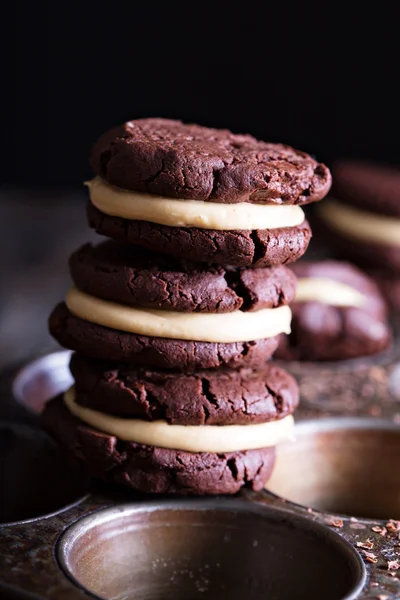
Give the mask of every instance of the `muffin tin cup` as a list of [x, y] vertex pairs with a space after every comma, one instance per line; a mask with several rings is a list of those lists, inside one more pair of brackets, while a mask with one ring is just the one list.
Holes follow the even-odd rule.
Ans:
[[308, 519], [267, 507], [262, 507], [238, 500], [211, 499], [201, 500], [172, 501], [123, 505], [100, 511], [75, 523], [59, 539], [57, 554], [61, 566], [74, 582], [101, 598], [150, 598], [156, 600], [170, 597], [185, 600], [200, 596], [207, 598], [255, 599], [267, 597], [280, 598], [312, 598], [323, 597], [327, 600], [356, 598], [365, 581], [365, 568], [357, 553], [336, 533]]
[[[256, 492], [245, 490], [236, 498], [180, 499], [147, 497], [126, 489], [91, 483], [88, 496], [75, 499], [75, 503], [59, 506], [56, 512], [0, 526], [0, 581], [4, 585], [50, 599], [76, 600], [88, 593], [98, 598], [218, 598], [227, 597], [266, 598], [328, 598], [392, 599], [400, 597], [400, 571], [396, 569], [400, 548], [400, 523], [388, 520], [400, 517], [400, 479], [396, 462], [400, 447], [400, 429], [392, 419], [365, 418], [344, 410], [341, 418], [322, 418], [321, 410], [308, 407], [297, 411], [296, 443], [279, 446], [277, 466], [266, 491]], [[35, 414], [49, 397], [68, 385], [68, 352], [45, 357], [17, 373], [17, 377], [0, 386], [3, 391], [8, 387], [9, 399]], [[396, 413], [393, 403], [388, 403], [394, 418]], [[61, 474], [68, 467], [59, 462]]]
[[295, 430], [295, 443], [281, 444], [278, 448], [275, 468], [266, 488], [277, 496], [295, 504], [323, 513], [330, 513], [369, 520], [400, 520], [400, 427], [391, 421], [364, 417], [335, 417], [337, 418], [305, 420], [297, 424]]
[[15, 523], [27, 522], [39, 517], [49, 517], [82, 501], [88, 492], [89, 480], [85, 472], [76, 465], [70, 464], [55, 443], [47, 435], [36, 428], [23, 424], [8, 422], [0, 422], [0, 488], [1, 492], [0, 507], [0, 526]]

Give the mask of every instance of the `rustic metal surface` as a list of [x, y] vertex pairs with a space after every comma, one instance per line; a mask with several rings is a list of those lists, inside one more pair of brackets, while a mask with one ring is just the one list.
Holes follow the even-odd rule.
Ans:
[[[367, 582], [359, 598], [365, 600], [393, 600], [400, 597], [400, 468], [398, 458], [400, 450], [400, 428], [397, 421], [400, 408], [394, 397], [374, 397], [368, 394], [367, 398], [357, 405], [357, 410], [347, 408], [328, 410], [323, 402], [321, 406], [305, 401], [298, 412], [297, 445], [280, 447], [276, 470], [270, 484], [274, 491], [283, 491], [294, 503], [269, 491], [259, 492], [244, 491], [241, 495], [243, 500], [285, 510], [294, 515], [301, 515], [336, 532], [357, 550], [365, 563], [368, 574]], [[60, 568], [55, 557], [56, 542], [62, 532], [78, 519], [98, 509], [135, 501], [145, 504], [149, 502], [149, 498], [121, 489], [97, 486], [86, 499], [54, 516], [0, 527], [0, 580], [19, 589], [29, 591], [47, 599], [75, 600], [83, 595], [83, 591], [73, 584]], [[23, 398], [31, 397], [33, 409], [39, 409], [35, 377], [42, 382], [45, 396], [49, 397], [67, 377], [62, 365], [67, 363], [68, 354], [44, 359], [31, 368], [32, 381], [30, 386], [25, 374], [15, 380], [16, 371], [9, 371], [0, 381], [1, 407], [0, 419], [23, 422], [35, 427], [37, 416], [23, 405]], [[389, 362], [383, 368], [386, 375], [400, 364], [398, 345]], [[307, 492], [308, 496], [304, 497], [304, 482], [311, 480]], [[12, 390], [14, 381], [14, 392], [19, 398], [19, 404], [14, 400]], [[341, 376], [341, 370], [335, 366], [337, 378]], [[361, 479], [357, 480], [355, 476], [361, 469]], [[370, 409], [378, 405], [379, 411]], [[361, 482], [365, 488], [360, 493]], [[307, 505], [298, 505], [301, 500]]]
[[62, 567], [75, 581], [91, 591], [107, 598], [151, 598], [155, 600], [167, 597], [187, 599], [202, 595], [207, 598], [254, 599], [265, 597], [283, 600], [290, 598], [312, 598], [324, 596], [324, 600], [355, 599], [365, 582], [365, 568], [357, 552], [336, 533], [307, 518], [236, 499], [219, 498], [158, 501], [123, 505], [100, 511], [78, 521], [61, 536], [57, 553]]

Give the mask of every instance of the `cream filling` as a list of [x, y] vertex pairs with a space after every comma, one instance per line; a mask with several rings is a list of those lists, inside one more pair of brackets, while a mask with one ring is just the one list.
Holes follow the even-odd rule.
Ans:
[[175, 227], [195, 227], [204, 229], [225, 230], [257, 230], [299, 226], [304, 220], [304, 212], [299, 206], [287, 205], [270, 205], [254, 204], [247, 202], [232, 204], [226, 204], [202, 201], [175, 199], [141, 193], [111, 186], [99, 177], [87, 182], [90, 195], [90, 199], [94, 206], [107, 215], [133, 220], [147, 221], [158, 224]]
[[400, 246], [400, 219], [388, 216], [384, 216], [361, 210], [344, 204], [332, 198], [330, 198], [322, 203], [318, 208], [318, 214], [334, 229], [346, 236], [352, 238], [362, 241], [373, 242], [384, 245], [396, 246]]
[[75, 288], [71, 288], [66, 297], [66, 305], [73, 314], [82, 319], [99, 325], [118, 330], [147, 336], [173, 339], [223, 343], [244, 342], [273, 337], [281, 333], [290, 333], [291, 312], [289, 306], [284, 306], [272, 309], [264, 309], [253, 312], [243, 312], [239, 310], [229, 313], [185, 313], [154, 309], [136, 308], [102, 300], [87, 294]]
[[343, 307], [362, 307], [365, 303], [365, 297], [359, 291], [344, 283], [327, 278], [300, 278], [297, 283], [296, 298], [296, 302], [308, 302], [312, 301], [334, 306]]
[[121, 440], [152, 446], [192, 452], [212, 452], [217, 453], [243, 451], [274, 446], [283, 441], [293, 440], [293, 417], [289, 415], [280, 420], [257, 424], [241, 425], [207, 425], [195, 426], [173, 425], [161, 420], [151, 422], [138, 419], [123, 419], [111, 416], [95, 410], [80, 406], [75, 401], [75, 395], [74, 388], [70, 388], [64, 395], [64, 402], [72, 414], [89, 425], [101, 431], [114, 436]]

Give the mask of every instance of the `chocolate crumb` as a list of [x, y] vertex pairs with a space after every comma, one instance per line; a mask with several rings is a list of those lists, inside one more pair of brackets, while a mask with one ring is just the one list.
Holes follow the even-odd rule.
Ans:
[[398, 570], [400, 567], [400, 562], [396, 559], [392, 560], [387, 561], [387, 566], [388, 570]]
[[358, 542], [356, 543], [357, 547], [364, 548], [362, 549], [370, 550], [372, 549], [374, 545], [370, 538], [369, 538], [363, 542]]
[[373, 553], [365, 550], [362, 550], [361, 552], [364, 557], [365, 557], [366, 561], [371, 563], [376, 564], [378, 560], [377, 556]]
[[333, 518], [327, 521], [328, 525], [332, 526], [333, 527], [339, 528], [343, 527], [343, 520], [339, 518], [333, 519]]
[[375, 526], [371, 528], [373, 532], [378, 533], [382, 536], [386, 536], [387, 530], [387, 528], [385, 527]]
[[391, 533], [399, 532], [400, 530], [400, 521], [396, 520], [390, 519], [386, 525], [387, 530]]

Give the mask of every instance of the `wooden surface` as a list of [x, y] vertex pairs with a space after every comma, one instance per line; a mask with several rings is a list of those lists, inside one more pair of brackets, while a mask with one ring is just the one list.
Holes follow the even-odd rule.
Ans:
[[47, 332], [47, 318], [55, 304], [63, 299], [65, 292], [70, 284], [67, 262], [70, 253], [81, 244], [87, 241], [99, 239], [87, 226], [85, 215], [86, 190], [36, 190], [4, 189], [0, 190], [0, 332], [0, 369], [59, 347]]

